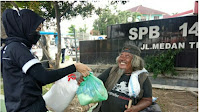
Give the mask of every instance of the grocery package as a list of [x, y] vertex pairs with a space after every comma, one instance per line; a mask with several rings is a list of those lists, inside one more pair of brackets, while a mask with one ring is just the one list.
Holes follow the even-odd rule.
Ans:
[[71, 74], [67, 76], [66, 76], [59, 80], [55, 82], [55, 83], [51, 88], [43, 97], [45, 101], [47, 106], [54, 110], [56, 112], [63, 112], [65, 109], [73, 99], [76, 94], [77, 88], [78, 90], [78, 85], [76, 80], [76, 76], [75, 74]]
[[132, 97], [136, 98], [139, 94], [140, 92], [140, 85], [138, 79], [138, 75], [144, 72], [148, 72], [147, 71], [144, 67], [142, 70], [138, 70], [134, 72], [131, 73], [131, 77], [130, 77], [128, 86], [129, 92], [129, 96]]
[[77, 91], [78, 99], [81, 105], [86, 105], [92, 103], [99, 102], [105, 100], [107, 100], [108, 96], [108, 94], [106, 88], [104, 86], [103, 82], [101, 80], [94, 76], [92, 72], [89, 73], [91, 74], [86, 77], [84, 77], [84, 81], [82, 82], [81, 83]]

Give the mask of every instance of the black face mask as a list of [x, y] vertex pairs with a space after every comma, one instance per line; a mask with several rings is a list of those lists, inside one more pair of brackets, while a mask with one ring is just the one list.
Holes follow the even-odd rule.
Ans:
[[40, 32], [35, 31], [31, 33], [28, 35], [28, 38], [29, 42], [32, 42], [30, 43], [35, 45], [37, 43], [41, 36], [39, 33]]

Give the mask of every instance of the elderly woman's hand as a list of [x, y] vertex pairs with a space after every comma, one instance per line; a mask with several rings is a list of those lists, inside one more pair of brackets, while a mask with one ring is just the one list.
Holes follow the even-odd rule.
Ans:
[[81, 73], [82, 75], [86, 77], [88, 74], [89, 76], [89, 71], [91, 71], [91, 70], [87, 65], [80, 63], [76, 63], [74, 64], [75, 66], [77, 71]]
[[84, 81], [83, 77], [85, 76], [81, 75], [78, 81], [78, 85], [80, 85], [80, 83]]
[[132, 105], [128, 110], [128, 107], [129, 106], [125, 105], [125, 108], [127, 108], [124, 112], [138, 112], [136, 106]]

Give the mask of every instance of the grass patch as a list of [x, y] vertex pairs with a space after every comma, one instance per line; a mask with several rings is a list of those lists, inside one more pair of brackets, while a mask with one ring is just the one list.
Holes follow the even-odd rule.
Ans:
[[50, 83], [52, 84], [48, 84], [44, 86], [43, 85], [42, 92], [43, 95], [50, 90], [50, 89], [54, 83]]
[[66, 55], [68, 56], [65, 56], [65, 60], [69, 60], [70, 56]]
[[[66, 55], [65, 57], [65, 61], [68, 61], [70, 58], [70, 56]], [[60, 58], [60, 63], [62, 60], [62, 55]]]
[[3, 99], [0, 99], [0, 103], [1, 109], [0, 107], [0, 112], [6, 112], [6, 110], [5, 103]]
[[0, 93], [0, 94], [4, 95], [3, 84], [3, 78], [1, 76], [0, 83], [0, 90], [1, 88]]
[[[48, 84], [42, 87], [42, 93], [44, 94], [48, 91], [49, 91], [52, 86], [54, 83], [50, 83], [52, 84]], [[0, 82], [1, 90], [0, 91], [3, 96], [4, 94], [3, 85], [3, 81], [2, 76]], [[0, 110], [0, 112], [1, 112], [1, 111]]]

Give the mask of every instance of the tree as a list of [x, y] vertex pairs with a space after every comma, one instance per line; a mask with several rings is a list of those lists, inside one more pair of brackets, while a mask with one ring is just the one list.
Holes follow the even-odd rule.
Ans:
[[179, 13], [177, 11], [176, 13], [172, 13], [172, 15], [175, 15]]
[[74, 30], [76, 30], [75, 27], [76, 26], [72, 24], [68, 29], [69, 29], [68, 33], [74, 33]]
[[9, 8], [13, 8], [13, 6], [11, 2], [12, 1], [6, 1], [2, 2], [1, 0], [1, 15], [5, 9]]
[[86, 25], [85, 23], [83, 28], [79, 28], [79, 32], [81, 32], [86, 33], [87, 29], [88, 29]]
[[[60, 57], [61, 51], [61, 47], [60, 42], [61, 44], [61, 39], [60, 24], [61, 20], [66, 19], [70, 19], [73, 17], [80, 15], [83, 17], [87, 17], [91, 15], [93, 13], [94, 7], [91, 3], [86, 2], [68, 1], [58, 1], [60, 2], [54, 1], [46, 1], [48, 2], [42, 1], [27, 1], [23, 2], [0, 2], [2, 3], [1, 12], [7, 8], [11, 8], [13, 7], [13, 3], [17, 6], [14, 6], [19, 8], [26, 9], [30, 9], [46, 19], [46, 23], [51, 21], [52, 19], [56, 19], [56, 23], [58, 31], [58, 53], [56, 57], [56, 62], [54, 68], [58, 68], [59, 66]], [[47, 27], [49, 27], [49, 24], [46, 24]], [[45, 50], [44, 48], [43, 50]]]
[[118, 11], [117, 19], [117, 23], [120, 24], [126, 23], [129, 21], [127, 21], [129, 16], [130, 17], [134, 20], [132, 21], [135, 22], [138, 16], [141, 16], [141, 14], [137, 12], [123, 11]]
[[104, 9], [102, 9], [98, 16], [99, 16], [99, 18], [95, 20], [93, 24], [94, 30], [98, 30], [99, 31], [101, 35], [103, 35], [107, 33], [106, 29], [107, 27], [107, 25], [115, 24], [115, 20], [116, 16], [115, 15], [111, 13], [111, 11], [108, 7], [108, 6]]
[[117, 12], [113, 13], [109, 8], [109, 6], [108, 6], [104, 9], [96, 10], [98, 11], [97, 15], [98, 13], [99, 18], [95, 20], [93, 24], [94, 30], [95, 30], [99, 31], [101, 35], [106, 35], [107, 33], [107, 27], [108, 25], [117, 24], [127, 23], [127, 21], [128, 17], [132, 17], [133, 18], [133, 22], [135, 22], [137, 17], [140, 16], [141, 16], [141, 14], [137, 12], [123, 11], [117, 10], [117, 8], [118, 7], [114, 6], [114, 10]]
[[97, 30], [92, 29], [94, 30], [90, 31], [90, 35], [96, 36], [100, 35], [99, 31]]

